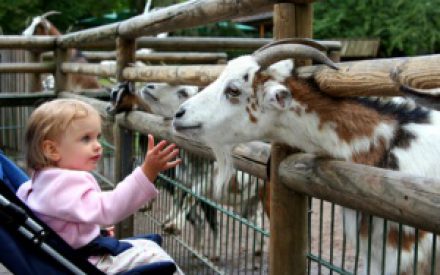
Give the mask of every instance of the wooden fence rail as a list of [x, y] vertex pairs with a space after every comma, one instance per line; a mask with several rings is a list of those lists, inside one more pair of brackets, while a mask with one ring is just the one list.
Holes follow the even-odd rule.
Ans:
[[[172, 63], [180, 63], [178, 64], [187, 63], [195, 64], [214, 63], [219, 63], [217, 62], [225, 63], [227, 58], [227, 53], [199, 52], [152, 52], [150, 53], [136, 53], [136, 60], [145, 62], [150, 63], [163, 63], [167, 64]], [[86, 57], [89, 62], [99, 62], [105, 60], [116, 60], [116, 52], [112, 51], [83, 51], [82, 54]], [[53, 59], [53, 52], [48, 52], [42, 55], [43, 60], [49, 60]]]
[[113, 39], [117, 37], [133, 38], [145, 35], [155, 35], [161, 32], [167, 32], [179, 29], [194, 27], [223, 20], [252, 14], [273, 8], [271, 6], [279, 1], [272, 0], [224, 0], [220, 1], [216, 0], [207, 0], [203, 1], [190, 1], [154, 11], [147, 14], [137, 16], [119, 23], [111, 24], [65, 35], [56, 40], [58, 44], [63, 47], [76, 47], [82, 43], [87, 42], [93, 42], [108, 39]]
[[53, 73], [55, 70], [55, 64], [53, 63], [0, 63], [0, 73]]

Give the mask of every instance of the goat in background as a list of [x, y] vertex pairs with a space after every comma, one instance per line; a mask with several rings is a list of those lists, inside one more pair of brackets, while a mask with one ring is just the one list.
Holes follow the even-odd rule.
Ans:
[[[335, 69], [336, 65], [318, 50], [306, 45], [294, 44], [275, 44], [249, 55], [245, 55], [229, 61], [226, 67], [219, 77], [202, 91], [182, 104], [174, 116], [173, 127], [178, 134], [201, 139], [213, 148], [220, 166], [220, 174], [215, 185], [219, 185], [230, 177], [232, 169], [231, 150], [235, 144], [256, 140], [266, 140], [280, 142], [313, 154], [342, 159], [351, 162], [391, 169], [428, 177], [440, 177], [438, 166], [440, 153], [440, 112], [416, 105], [413, 100], [404, 98], [394, 98], [387, 100], [367, 98], [335, 98], [321, 92], [313, 79], [302, 79], [295, 73], [293, 62], [287, 58], [309, 58]], [[345, 220], [344, 230], [350, 242], [354, 245], [359, 235], [361, 255], [367, 256], [369, 238], [371, 242], [371, 251], [370, 270], [371, 274], [381, 274], [382, 266], [384, 274], [396, 274], [398, 259], [400, 259], [400, 272], [407, 274], [414, 272], [413, 265], [414, 261], [419, 274], [440, 274], [440, 265], [431, 271], [431, 260], [440, 262], [439, 238], [420, 229], [416, 235], [414, 227], [403, 226], [401, 251], [399, 256], [399, 227], [398, 223], [389, 221], [384, 228], [384, 219], [373, 216], [371, 224], [367, 214], [356, 215], [356, 211], [344, 208], [343, 213]], [[438, 245], [433, 248], [434, 240]], [[437, 259], [432, 259], [434, 252]]]
[[[31, 23], [22, 33], [24, 36], [43, 35], [58, 36], [62, 34], [47, 18], [52, 15], [57, 15], [61, 13], [57, 11], [49, 11], [40, 16], [34, 17]], [[101, 88], [101, 87], [96, 76], [85, 75], [81, 74], [68, 74], [67, 79], [67, 89], [74, 91], [78, 91], [84, 89], [97, 89]], [[69, 62], [82, 63], [88, 63], [88, 62], [84, 55], [77, 49], [70, 49], [68, 52], [68, 56]], [[53, 75], [50, 75], [42, 81], [43, 88], [46, 90], [54, 90], [54, 84]]]

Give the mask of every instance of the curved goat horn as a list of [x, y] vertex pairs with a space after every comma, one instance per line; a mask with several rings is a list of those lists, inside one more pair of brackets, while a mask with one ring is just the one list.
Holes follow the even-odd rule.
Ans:
[[327, 47], [317, 41], [310, 38], [288, 38], [284, 39], [276, 40], [265, 45], [254, 51], [254, 53], [259, 52], [276, 45], [285, 44], [300, 44], [310, 46], [317, 49], [321, 51], [326, 51]]
[[277, 45], [271, 46], [262, 50], [258, 50], [253, 53], [253, 55], [256, 61], [261, 67], [261, 69], [265, 69], [271, 65], [279, 61], [286, 59], [292, 58], [311, 59], [315, 61], [326, 65], [334, 69], [339, 69], [335, 63], [319, 50], [310, 46], [306, 45], [298, 44], [281, 44]]
[[52, 10], [53, 11], [49, 11], [45, 13], [42, 15], [40, 16], [43, 18], [47, 18], [49, 16], [61, 14], [61, 13], [60, 11]]

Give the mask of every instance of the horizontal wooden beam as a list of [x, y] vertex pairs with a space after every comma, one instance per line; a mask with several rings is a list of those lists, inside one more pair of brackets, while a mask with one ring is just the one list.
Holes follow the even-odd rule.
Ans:
[[129, 38], [133, 38], [145, 35], [155, 35], [159, 33], [194, 27], [223, 20], [231, 19], [272, 9], [273, 5], [280, 1], [274, 0], [205, 0], [203, 1], [189, 1], [153, 11], [147, 14], [133, 17], [124, 21], [99, 27], [93, 28], [83, 31], [75, 32], [61, 36], [57, 40], [59, 45], [66, 47], [75, 47], [84, 42], [88, 42], [99, 41], [105, 39], [114, 39], [118, 36]]
[[298, 72], [301, 77], [314, 77], [321, 90], [333, 96], [345, 97], [356, 96], [401, 96], [402, 94], [399, 90], [399, 86], [403, 84], [410, 87], [427, 89], [440, 87], [440, 55], [428, 55], [424, 56], [398, 58], [378, 59], [348, 62], [338, 63], [340, 70], [334, 70], [325, 66], [310, 66], [299, 68]]
[[[148, 48], [159, 51], [233, 51], [237, 50], [251, 52], [273, 41], [273, 39], [267, 38], [251, 38], [229, 37], [187, 37], [175, 36], [163, 38], [141, 36], [136, 39], [137, 48]], [[103, 39], [105, 40], [86, 42], [76, 45], [76, 47], [85, 50], [89, 49], [98, 50], [114, 50], [116, 46], [115, 39]], [[337, 51], [342, 49], [341, 42], [336, 40], [316, 40], [320, 43], [327, 47], [329, 51]]]
[[52, 36], [32, 36], [10, 35], [0, 35], [0, 49], [23, 49], [43, 51], [51, 50], [55, 49], [56, 37]]
[[279, 170], [280, 181], [294, 191], [320, 198], [354, 209], [396, 221], [440, 234], [440, 179], [418, 177], [399, 172], [334, 160], [324, 159], [308, 154], [296, 154], [290, 156], [280, 163]]
[[92, 75], [104, 77], [115, 77], [116, 71], [116, 66], [114, 65], [105, 65], [86, 63], [80, 63], [64, 62], [61, 66], [61, 70], [63, 73], [67, 73], [82, 74]]
[[51, 62], [49, 63], [0, 63], [0, 73], [51, 73], [55, 71], [55, 64]]
[[[227, 37], [169, 37], [165, 38], [145, 37], [139, 37], [137, 41], [138, 48], [151, 48], [156, 50], [167, 51], [219, 51], [244, 50], [253, 51], [273, 41], [271, 38], [249, 38]], [[330, 51], [341, 50], [341, 44], [339, 41], [325, 40], [315, 40], [325, 46]]]
[[136, 81], [165, 82], [177, 85], [189, 85], [206, 86], [216, 79], [223, 70], [225, 66], [223, 65], [186, 65], [184, 66], [157, 66], [131, 67], [123, 69], [123, 75], [124, 79]]
[[[150, 66], [130, 67], [123, 69], [123, 76], [125, 80], [152, 82], [166, 82], [172, 84], [182, 84], [204, 86], [215, 80], [224, 68], [224, 65], [184, 65], [180, 66]], [[93, 75], [104, 77], [114, 77], [116, 72], [116, 67], [113, 65], [104, 65], [81, 63], [63, 63], [61, 67], [64, 73], [73, 73]]]
[[[167, 64], [172, 63], [182, 63], [201, 64], [210, 63], [225, 62], [227, 58], [227, 54], [222, 52], [216, 53], [218, 52], [159, 52], [143, 53], [141, 52], [136, 54], [136, 60], [148, 63], [163, 63]], [[113, 51], [83, 51], [82, 54], [86, 57], [89, 62], [97, 62], [107, 60], [116, 60], [116, 53]], [[43, 54], [43, 59], [48, 60], [53, 59], [53, 52], [47, 52]]]

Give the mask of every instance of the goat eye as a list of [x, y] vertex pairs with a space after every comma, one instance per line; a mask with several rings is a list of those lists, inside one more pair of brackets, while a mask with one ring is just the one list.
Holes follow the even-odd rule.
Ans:
[[225, 94], [228, 98], [231, 97], [237, 97], [241, 95], [241, 91], [237, 88], [233, 86], [228, 86], [226, 90], [225, 89]]
[[151, 84], [150, 84], [146, 86], [147, 88], [152, 90], [155, 89], [155, 86]]

